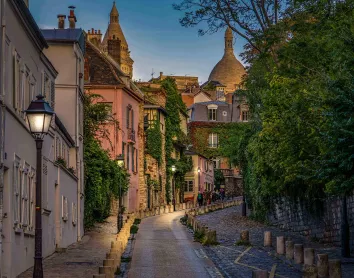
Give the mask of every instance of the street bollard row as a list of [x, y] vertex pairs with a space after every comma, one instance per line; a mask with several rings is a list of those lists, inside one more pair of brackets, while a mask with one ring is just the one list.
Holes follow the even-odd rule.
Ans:
[[[323, 278], [327, 277], [332, 278], [338, 278], [342, 277], [341, 268], [341, 260], [329, 260], [327, 254], [317, 254], [317, 264], [315, 264], [315, 249], [311, 248], [304, 248], [303, 244], [294, 244], [294, 242], [289, 239], [286, 240], [284, 236], [277, 236], [276, 239], [276, 250], [277, 254], [281, 255], [285, 255], [287, 259], [293, 259], [296, 264], [303, 264], [303, 277], [314, 278]], [[270, 231], [266, 231], [264, 234], [264, 247], [272, 247], [272, 235]], [[268, 271], [253, 271], [253, 278], [259, 278], [268, 277]], [[242, 239], [242, 234], [244, 231], [241, 234], [241, 241]]]
[[112, 241], [110, 251], [106, 254], [106, 258], [103, 262], [103, 265], [99, 267], [99, 274], [94, 274], [92, 278], [114, 278], [116, 271], [119, 270], [121, 262], [121, 257], [128, 243], [130, 235], [130, 229], [134, 222], [135, 218], [135, 214], [130, 214], [125, 222], [123, 227], [117, 235], [115, 241]]

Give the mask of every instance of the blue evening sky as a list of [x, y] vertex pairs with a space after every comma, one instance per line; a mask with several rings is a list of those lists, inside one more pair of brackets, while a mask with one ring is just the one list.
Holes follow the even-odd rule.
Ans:
[[[224, 30], [212, 35], [198, 36], [199, 27], [191, 28], [182, 27], [178, 20], [183, 14], [173, 9], [171, 4], [180, 2], [182, 0], [117, 0], [116, 4], [120, 15], [120, 23], [128, 43], [134, 63], [134, 79], [141, 79], [145, 81], [150, 79], [153, 68], [156, 78], [161, 70], [165, 75], [183, 75], [198, 76], [200, 82], [206, 81], [211, 71], [215, 65], [222, 57], [224, 49]], [[69, 14], [68, 6], [72, 5], [76, 6], [77, 27], [86, 30], [93, 28], [100, 29], [103, 34], [106, 30], [109, 20], [109, 14], [113, 4], [113, 0], [29, 0], [31, 11], [40, 28], [57, 28], [57, 14]], [[243, 50], [242, 42], [236, 38], [235, 51], [236, 56]], [[68, 21], [65, 26], [68, 27]]]

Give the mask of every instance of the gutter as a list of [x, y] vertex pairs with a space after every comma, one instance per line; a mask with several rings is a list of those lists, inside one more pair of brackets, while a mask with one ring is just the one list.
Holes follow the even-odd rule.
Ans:
[[5, 36], [6, 26], [4, 10], [5, 8], [5, 0], [0, 0], [0, 21], [1, 25], [0, 30], [0, 39], [1, 37], [0, 46], [1, 51], [0, 54], [0, 277], [2, 277], [2, 256], [3, 250], [2, 246], [3, 226], [3, 200], [4, 178], [4, 153], [5, 119], [5, 109], [6, 111], [5, 103], [4, 78], [4, 72], [5, 68], [3, 67], [4, 63]]

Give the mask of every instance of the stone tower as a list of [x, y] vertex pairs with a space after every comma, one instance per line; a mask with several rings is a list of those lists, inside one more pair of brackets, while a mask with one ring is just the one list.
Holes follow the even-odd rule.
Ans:
[[212, 71], [209, 77], [209, 81], [217, 81], [225, 86], [225, 94], [234, 92], [242, 81], [242, 77], [246, 74], [245, 70], [242, 64], [237, 59], [234, 54], [233, 41], [233, 34], [232, 29], [228, 27], [225, 33], [225, 47], [224, 54], [223, 58], [219, 61]]
[[[120, 66], [123, 72], [130, 76], [132, 79], [133, 71], [133, 65], [134, 61], [131, 59], [130, 54], [129, 47], [119, 23], [119, 13], [114, 0], [112, 9], [110, 13], [110, 21], [102, 43], [102, 49], [116, 60], [116, 61]], [[120, 50], [116, 48], [120, 48]]]

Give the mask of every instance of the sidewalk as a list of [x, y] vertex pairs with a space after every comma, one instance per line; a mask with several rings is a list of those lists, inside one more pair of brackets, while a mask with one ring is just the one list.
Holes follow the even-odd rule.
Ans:
[[[43, 260], [44, 278], [77, 278], [92, 277], [93, 275], [98, 273], [98, 269], [102, 264], [103, 260], [105, 259], [106, 253], [109, 250], [111, 243], [115, 236], [116, 230], [116, 216], [112, 216], [107, 219], [106, 222], [99, 224], [84, 236], [81, 242], [75, 243], [68, 248], [65, 253], [55, 253], [47, 258]], [[33, 269], [32, 268], [18, 276], [20, 278], [32, 278]]]
[[[208, 247], [204, 247], [207, 254], [219, 268], [223, 273], [225, 277], [252, 277], [252, 271], [256, 269], [261, 269], [269, 271], [274, 270], [275, 276], [282, 277], [302, 277], [302, 265], [296, 265], [292, 260], [288, 260], [283, 256], [277, 255], [275, 251], [276, 241], [276, 236], [282, 235], [290, 239], [296, 243], [300, 243], [304, 244], [304, 248], [315, 248], [316, 253], [328, 253], [329, 259], [340, 258], [340, 248], [312, 241], [296, 233], [282, 230], [272, 226], [267, 226], [257, 222], [241, 217], [241, 206], [229, 208], [203, 215], [197, 216], [198, 220], [205, 224], [211, 229], [217, 231], [217, 237], [220, 245]], [[354, 258], [352, 259], [342, 259], [342, 277], [354, 277]], [[239, 239], [241, 230], [249, 230], [251, 246], [236, 246], [235, 244]], [[272, 231], [272, 237], [273, 247], [269, 248], [263, 247], [264, 231]]]

